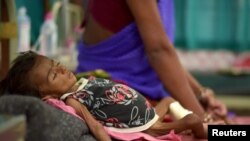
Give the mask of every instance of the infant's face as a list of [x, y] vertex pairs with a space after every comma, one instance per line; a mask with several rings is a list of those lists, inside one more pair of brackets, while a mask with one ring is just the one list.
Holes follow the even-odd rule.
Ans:
[[56, 95], [59, 97], [73, 87], [76, 82], [76, 78], [74, 74], [69, 70], [59, 63], [47, 58], [43, 56], [39, 56], [37, 59], [35, 67], [32, 69], [31, 74], [31, 79], [37, 87], [41, 93], [51, 95]]

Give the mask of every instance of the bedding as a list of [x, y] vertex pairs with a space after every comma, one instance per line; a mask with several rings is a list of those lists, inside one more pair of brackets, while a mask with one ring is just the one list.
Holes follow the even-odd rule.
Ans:
[[19, 115], [25, 115], [26, 119], [26, 124], [27, 126], [25, 138], [26, 141], [64, 141], [62, 140], [69, 141], [97, 141], [91, 134], [86, 124], [82, 120], [63, 111], [55, 108], [45, 103], [39, 99], [34, 97], [13, 95], [5, 95], [0, 97], [0, 114]]
[[[91, 134], [86, 124], [82, 120], [77, 117], [72, 115], [57, 108], [55, 108], [45, 103], [39, 99], [34, 97], [13, 95], [6, 95], [0, 97], [0, 114], [23, 115], [25, 115], [26, 119], [27, 130], [26, 132], [25, 141], [97, 141]], [[235, 124], [250, 124], [250, 117], [248, 116], [241, 117], [237, 116], [232, 118]], [[206, 140], [201, 140], [195, 139], [190, 136], [182, 136], [182, 141], [208, 141]], [[117, 139], [112, 139], [115, 140]]]

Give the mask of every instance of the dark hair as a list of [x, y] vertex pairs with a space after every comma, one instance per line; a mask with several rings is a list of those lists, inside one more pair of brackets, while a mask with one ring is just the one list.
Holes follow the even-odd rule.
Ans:
[[29, 74], [33, 67], [35, 66], [36, 60], [38, 56], [39, 55], [34, 52], [30, 51], [26, 51], [28, 52], [23, 52], [19, 54], [19, 55], [13, 62], [11, 67], [6, 76], [0, 83], [0, 94], [11, 94], [26, 95], [40, 97], [38, 89], [35, 88], [29, 78]]

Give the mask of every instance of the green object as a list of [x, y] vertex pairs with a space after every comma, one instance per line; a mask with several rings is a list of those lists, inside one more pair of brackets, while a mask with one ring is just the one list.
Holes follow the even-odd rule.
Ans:
[[[250, 51], [250, 15], [249, 17], [250, 9], [250, 0], [174, 0], [175, 4], [175, 17], [176, 21], [175, 38], [175, 46], [184, 49], [192, 50], [201, 49], [207, 49], [212, 50], [225, 49], [239, 52], [246, 51]], [[30, 17], [32, 26], [31, 31], [31, 39], [32, 45], [36, 40], [40, 31], [40, 27], [43, 22], [44, 16], [44, 9], [43, 0], [15, 0], [17, 9], [22, 6], [25, 6]], [[51, 5], [57, 0], [50, 0]]]
[[16, 9], [18, 10], [21, 6], [25, 6], [27, 10], [27, 15], [30, 17], [31, 21], [31, 43], [33, 44], [35, 42], [39, 35], [40, 29], [41, 23], [42, 25], [44, 15], [43, 10], [44, 12], [43, 0], [15, 0], [16, 4]]
[[197, 72], [192, 72], [192, 75], [204, 86], [211, 88], [215, 91], [216, 94], [221, 95], [235, 95], [239, 96], [244, 95], [249, 96], [250, 88], [250, 75], [244, 74], [237, 72], [228, 71], [228, 72], [211, 73]]
[[86, 78], [90, 77], [91, 76], [97, 77], [98, 78], [111, 79], [111, 76], [105, 71], [101, 69], [97, 69], [97, 70], [86, 72], [79, 73], [76, 75], [77, 79], [78, 80], [83, 77]]
[[191, 50], [202, 49], [215, 50], [224, 49], [239, 52], [250, 50], [250, 15], [249, 17], [250, 9], [250, 0], [174, 0], [175, 4], [176, 31], [175, 46], [185, 49]]
[[[19, 9], [21, 6], [25, 6], [27, 10], [27, 14], [28, 14], [31, 20], [31, 44], [34, 44], [38, 37], [40, 32], [40, 28], [44, 20], [44, 14], [45, 16], [44, 9], [44, 0], [15, 0], [16, 8], [17, 9]], [[50, 5], [51, 5], [57, 0], [50, 0]]]

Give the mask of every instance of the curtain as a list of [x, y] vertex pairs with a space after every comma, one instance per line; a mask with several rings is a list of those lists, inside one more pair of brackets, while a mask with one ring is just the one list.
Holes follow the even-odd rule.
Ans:
[[203, 49], [208, 49], [212, 50], [223, 49], [239, 52], [250, 50], [250, 1], [248, 0], [174, 0], [175, 4], [175, 18], [176, 22], [175, 45], [178, 48], [186, 49], [190, 50]]
[[43, 0], [15, 0], [16, 4], [16, 9], [18, 10], [21, 6], [25, 6], [27, 10], [27, 15], [30, 17], [31, 21], [31, 39], [31, 43], [33, 44], [36, 40], [38, 36], [40, 31], [40, 27], [43, 21], [44, 14], [43, 11], [44, 11]]
[[[16, 7], [17, 11], [21, 6], [25, 6], [27, 10], [27, 14], [28, 14], [31, 20], [31, 44], [32, 44], [36, 41], [38, 37], [40, 32], [40, 28], [44, 20], [44, 0], [15, 0]], [[50, 5], [51, 5], [57, 0], [49, 0]]]

